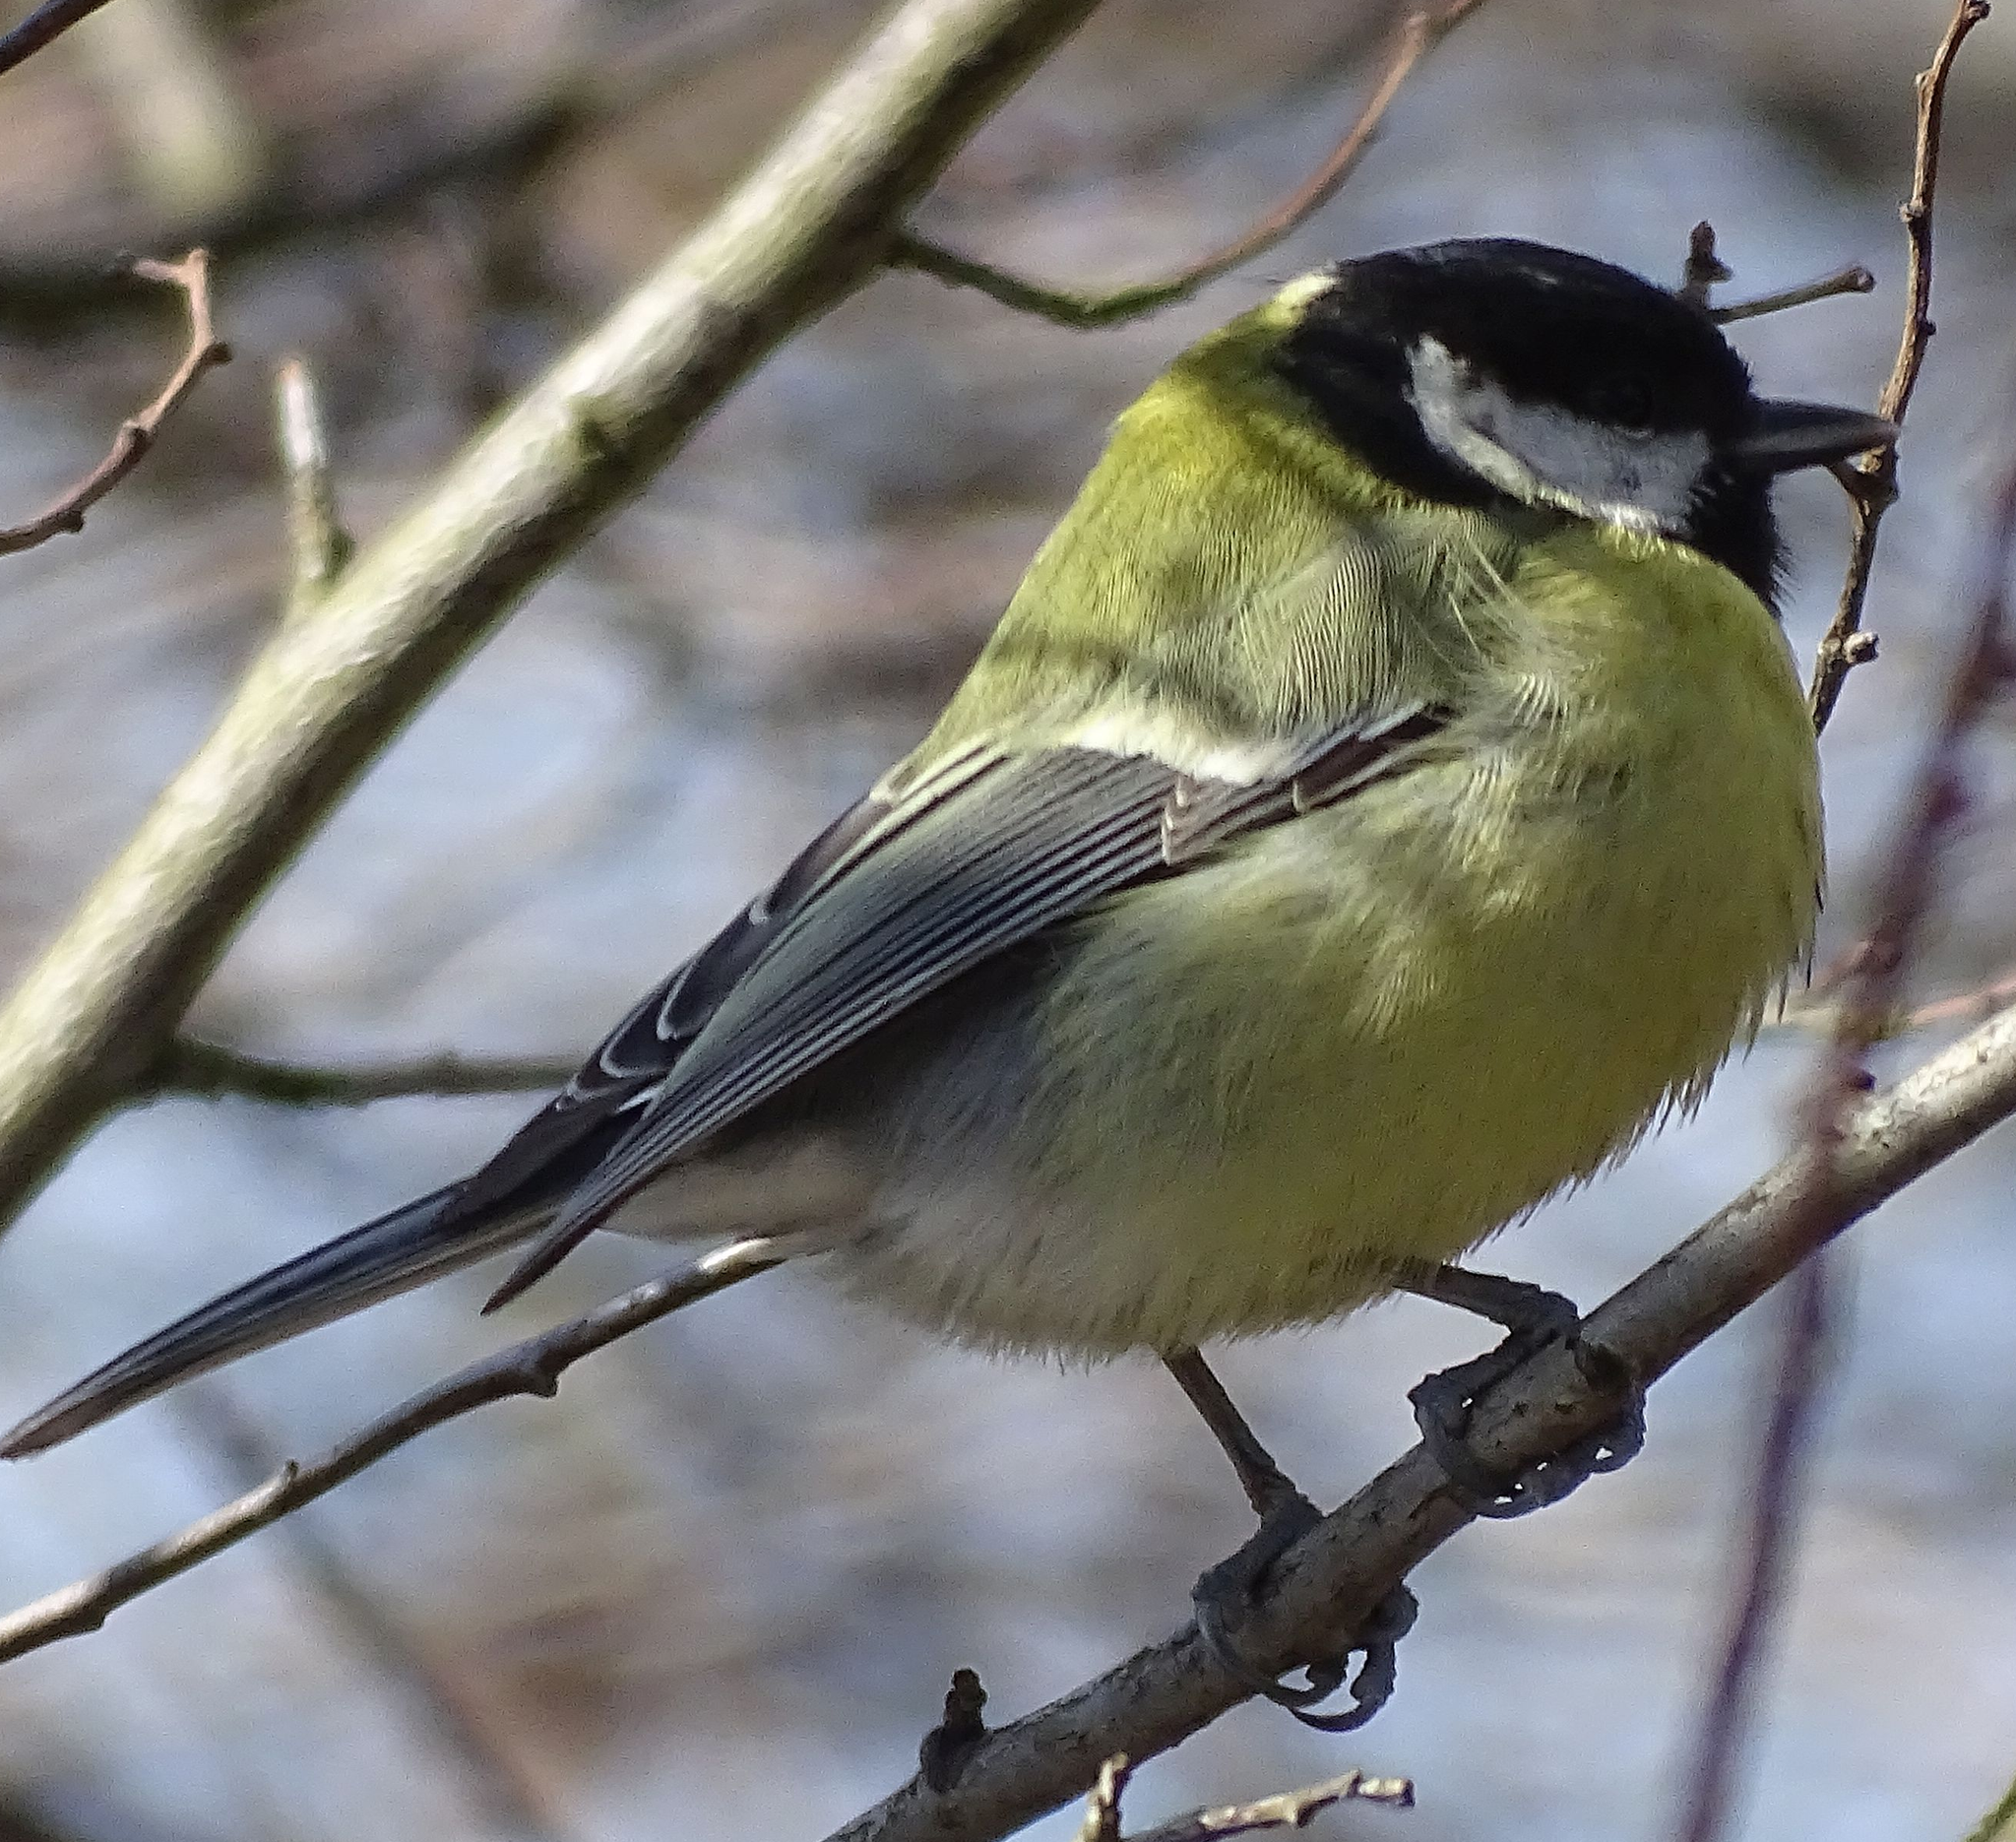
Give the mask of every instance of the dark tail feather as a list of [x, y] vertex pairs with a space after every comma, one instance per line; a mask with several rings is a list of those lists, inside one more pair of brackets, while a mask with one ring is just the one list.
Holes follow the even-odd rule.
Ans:
[[410, 1202], [222, 1295], [120, 1355], [0, 1436], [0, 1458], [19, 1458], [53, 1446], [189, 1377], [334, 1320], [523, 1239], [544, 1223], [551, 1208], [527, 1208], [475, 1220], [452, 1215], [448, 1208], [463, 1186], [457, 1183]]

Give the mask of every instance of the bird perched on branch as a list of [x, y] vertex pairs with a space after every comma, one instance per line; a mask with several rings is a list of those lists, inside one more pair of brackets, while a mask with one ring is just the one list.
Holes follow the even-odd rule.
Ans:
[[[1204, 1342], [1330, 1319], [1396, 1288], [1480, 1308], [1527, 1336], [1574, 1331], [1565, 1302], [1445, 1264], [1695, 1098], [1809, 947], [1823, 863], [1814, 737], [1775, 608], [1774, 477], [1889, 442], [1891, 425], [1858, 412], [1764, 399], [1702, 307], [1596, 259], [1524, 242], [1483, 239], [1377, 254], [1305, 277], [1189, 349], [1132, 407], [930, 735], [721, 933], [636, 1005], [568, 1086], [480, 1170], [248, 1283], [122, 1355], [6, 1434], [7, 1456], [36, 1452], [186, 1377], [522, 1241], [533, 1243], [495, 1298], [513, 1297], [604, 1223], [684, 1238], [767, 1235], [918, 1326], [987, 1351], [1162, 1356], [1205, 1414], [1262, 1514], [1281, 1525], [1306, 1510], [1196, 1355]], [[1472, 1374], [1455, 1398], [1422, 1397], [1458, 1487], [1468, 1485], [1460, 1431]]]

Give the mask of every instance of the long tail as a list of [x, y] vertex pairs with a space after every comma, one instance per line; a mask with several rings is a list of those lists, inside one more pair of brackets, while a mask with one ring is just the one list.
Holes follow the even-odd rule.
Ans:
[[480, 1219], [452, 1214], [447, 1207], [463, 1187], [456, 1183], [419, 1198], [227, 1292], [114, 1359], [0, 1435], [0, 1458], [19, 1458], [53, 1446], [189, 1377], [334, 1320], [530, 1237], [550, 1215], [550, 1203]]

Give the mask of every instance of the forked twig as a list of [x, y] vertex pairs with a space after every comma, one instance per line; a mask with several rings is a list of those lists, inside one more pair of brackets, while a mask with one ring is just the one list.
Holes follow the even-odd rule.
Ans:
[[[1205, 1808], [1171, 1818], [1130, 1838], [1125, 1842], [1212, 1842], [1221, 1838], [1283, 1830], [1302, 1830], [1321, 1811], [1343, 1802], [1363, 1802], [1394, 1809], [1414, 1808], [1414, 1783], [1401, 1777], [1372, 1777], [1354, 1769], [1322, 1783], [1237, 1805]], [[1113, 1754], [1102, 1763], [1076, 1842], [1121, 1842], [1120, 1802], [1132, 1772], [1126, 1754]]]
[[[1945, 96], [1951, 71], [1964, 40], [1989, 14], [1988, 0], [1961, 0], [1928, 66], [1917, 79], [1917, 126], [1912, 194], [1901, 210], [1910, 251], [1905, 323], [1893, 368], [1879, 399], [1878, 413], [1896, 423], [1904, 419], [1935, 329], [1929, 314], [1932, 283], [1932, 207], [1937, 182]], [[1852, 498], [1851, 558], [1836, 611], [1818, 647], [1808, 698], [1816, 729], [1825, 729], [1851, 669], [1874, 655], [1874, 646], [1858, 642], [1880, 520], [1896, 497], [1897, 458], [1891, 447], [1835, 470]]]
[[133, 260], [126, 271], [142, 281], [176, 286], [186, 299], [190, 330], [188, 347], [176, 368], [156, 398], [121, 425], [105, 457], [43, 511], [20, 526], [0, 530], [0, 555], [33, 548], [57, 535], [82, 531], [86, 512], [108, 493], [141, 463], [167, 418], [183, 404], [207, 370], [230, 360], [230, 347], [217, 335], [213, 323], [208, 251], [197, 247], [176, 261], [143, 258]]

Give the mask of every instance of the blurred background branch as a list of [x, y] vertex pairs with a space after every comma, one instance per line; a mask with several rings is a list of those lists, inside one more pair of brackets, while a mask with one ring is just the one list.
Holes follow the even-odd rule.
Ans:
[[1440, 6], [1409, 5], [1371, 94], [1325, 161], [1299, 188], [1230, 242], [1163, 279], [1104, 292], [1077, 292], [1028, 281], [941, 246], [905, 228], [891, 242], [889, 260], [951, 285], [974, 288], [1012, 308], [1070, 328], [1093, 329], [1153, 313], [1191, 297], [1206, 285], [1271, 250], [1338, 193], [1363, 157], [1387, 111], [1420, 61], [1481, 6], [1485, 0], [1445, 0]]
[[213, 317], [208, 252], [198, 247], [174, 262], [143, 257], [122, 265], [135, 279], [178, 289], [186, 304], [189, 332], [185, 352], [168, 379], [151, 402], [123, 421], [107, 454], [89, 473], [63, 491], [45, 510], [22, 524], [0, 530], [0, 556], [32, 548], [59, 535], [81, 532], [87, 512], [131, 474], [154, 445], [163, 424], [183, 404], [207, 371], [230, 360], [230, 347], [217, 335]]
[[578, 1068], [579, 1057], [470, 1058], [447, 1052], [370, 1066], [319, 1066], [261, 1058], [212, 1042], [178, 1036], [135, 1097], [136, 1102], [175, 1092], [212, 1098], [229, 1096], [284, 1106], [359, 1106], [386, 1100], [425, 1096], [460, 1097], [549, 1090], [564, 1084]]

